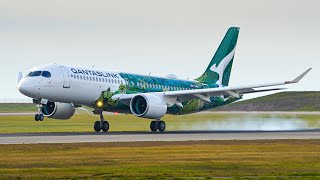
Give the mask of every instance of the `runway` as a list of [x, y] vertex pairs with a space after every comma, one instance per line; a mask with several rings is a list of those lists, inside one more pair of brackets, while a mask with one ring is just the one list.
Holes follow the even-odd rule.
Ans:
[[[320, 115], [320, 112], [316, 111], [317, 112], [305, 112], [301, 111], [297, 112], [297, 111], [292, 112], [288, 111], [204, 111], [202, 112], [198, 112], [198, 114], [252, 114], [261, 115], [270, 114], [291, 115]], [[33, 116], [37, 113], [39, 113], [36, 111], [34, 112], [0, 112], [0, 116]], [[104, 114], [112, 115], [116, 115], [114, 113], [106, 112], [104, 112]], [[77, 111], [76, 112], [77, 114]]]
[[320, 139], [320, 129], [316, 129], [314, 130], [283, 131], [169, 131], [161, 133], [143, 132], [119, 132], [97, 133], [92, 132], [76, 133], [32, 133], [10, 134], [0, 134], [0, 144], [28, 144], [51, 143], [71, 143], [94, 142], [127, 142], [150, 141], [187, 141], [210, 140], [251, 140], [274, 139]]

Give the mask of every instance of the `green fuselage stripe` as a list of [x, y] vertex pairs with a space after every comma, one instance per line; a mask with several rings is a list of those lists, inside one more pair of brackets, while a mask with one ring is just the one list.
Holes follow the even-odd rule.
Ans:
[[[97, 100], [103, 101], [104, 105], [103, 110], [113, 112], [117, 112], [130, 113], [130, 107], [118, 101], [114, 101], [111, 97], [116, 94], [132, 94], [141, 93], [156, 92], [169, 91], [182, 90], [197, 89], [216, 88], [220, 86], [216, 84], [207, 84], [201, 83], [194, 81], [190, 81], [175, 79], [164, 78], [160, 77], [146, 76], [133, 74], [123, 73], [119, 73], [121, 77], [125, 80], [125, 84], [120, 84], [118, 90], [111, 92], [110, 89], [102, 92], [100, 96]], [[168, 107], [168, 113], [173, 114], [186, 114], [201, 111], [207, 110], [212, 108], [220, 106], [239, 100], [239, 98], [235, 98], [227, 96], [222, 96], [214, 97], [210, 97], [211, 104], [200, 99], [188, 99], [182, 102], [183, 108], [175, 105]], [[138, 101], [134, 107], [138, 114], [142, 113], [140, 109]]]

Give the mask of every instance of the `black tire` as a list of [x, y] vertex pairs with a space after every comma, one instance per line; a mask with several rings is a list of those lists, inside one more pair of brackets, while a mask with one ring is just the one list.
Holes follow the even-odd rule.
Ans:
[[104, 121], [101, 128], [103, 132], [108, 132], [109, 128], [109, 124], [108, 121]]
[[166, 126], [165, 122], [163, 121], [158, 121], [157, 126], [158, 130], [161, 132], [163, 132], [165, 130]]
[[150, 124], [150, 128], [152, 132], [156, 132], [157, 130], [157, 121], [152, 121]]
[[39, 120], [42, 121], [44, 120], [44, 115], [43, 114], [39, 114]]
[[39, 121], [40, 119], [39, 118], [39, 114], [35, 114], [35, 121]]
[[101, 126], [100, 121], [95, 121], [94, 125], [94, 129], [96, 132], [100, 132], [101, 130]]

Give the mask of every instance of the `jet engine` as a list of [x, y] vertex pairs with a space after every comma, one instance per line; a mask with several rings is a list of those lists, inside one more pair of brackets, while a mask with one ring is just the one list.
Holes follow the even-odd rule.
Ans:
[[48, 101], [46, 105], [45, 103], [40, 109], [41, 113], [46, 117], [52, 118], [55, 119], [61, 119], [66, 120], [64, 119], [69, 119], [73, 116], [75, 112], [75, 108], [72, 104], [68, 103], [52, 102]]
[[167, 110], [167, 106], [163, 99], [157, 96], [149, 94], [140, 94], [133, 97], [130, 102], [130, 109], [132, 113], [136, 116], [145, 118], [154, 119], [158, 119], [162, 117], [166, 114]]

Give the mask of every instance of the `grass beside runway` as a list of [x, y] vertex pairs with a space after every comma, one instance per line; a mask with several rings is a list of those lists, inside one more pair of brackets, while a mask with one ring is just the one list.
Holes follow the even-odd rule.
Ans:
[[[200, 114], [195, 114], [179, 116], [167, 115], [162, 118], [167, 123], [167, 130], [223, 130], [227, 128], [239, 128], [235, 130], [245, 130], [250, 126], [254, 125], [257, 130], [266, 126], [276, 126], [277, 129], [280, 125], [284, 128], [289, 127], [294, 125], [300, 128], [320, 128], [320, 115], [276, 115], [246, 114], [212, 114], [198, 113]], [[47, 118], [42, 122], [35, 121], [33, 116], [0, 116], [0, 133], [20, 133], [43, 132], [93, 132], [93, 123], [100, 118], [96, 115], [83, 114], [75, 114], [70, 120], [56, 120]], [[105, 119], [109, 121], [110, 125], [110, 131], [149, 131], [150, 120], [136, 117], [132, 115], [117, 114], [119, 115], [105, 115]]]
[[37, 112], [37, 110], [35, 106], [35, 104], [29, 103], [0, 103], [0, 111], [1, 113], [16, 112]]
[[255, 141], [198, 141], [176, 142], [143, 142], [121, 143], [90, 143], [68, 144], [48, 144], [26, 145], [0, 145], [0, 179], [11, 178], [29, 178], [33, 179], [54, 178], [110, 178], [117, 177], [129, 179], [136, 178], [158, 178], [177, 177], [175, 178], [192, 177], [196, 178], [203, 177], [217, 178], [215, 177], [246, 178], [277, 179], [290, 179], [294, 178], [305, 179], [320, 179], [320, 140], [257, 140]]

